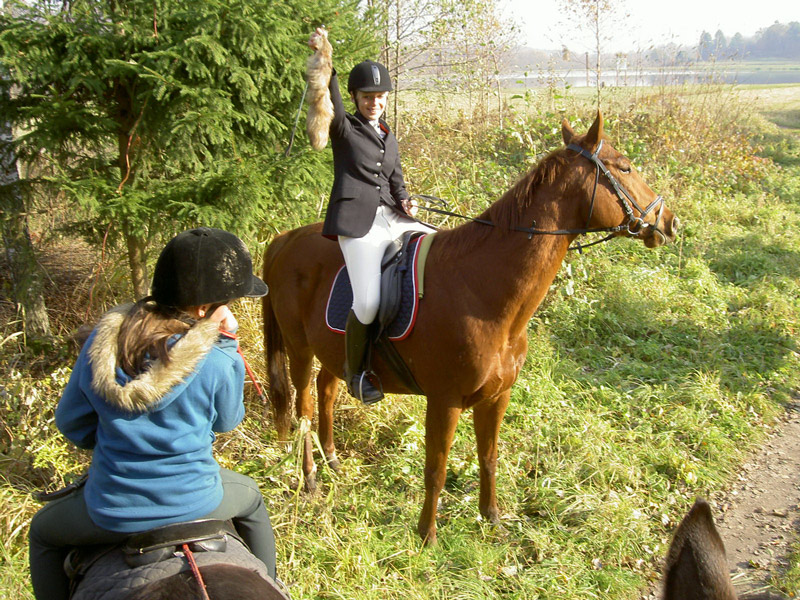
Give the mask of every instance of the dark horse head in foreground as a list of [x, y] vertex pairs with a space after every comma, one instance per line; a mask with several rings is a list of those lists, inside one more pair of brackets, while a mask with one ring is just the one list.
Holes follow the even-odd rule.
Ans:
[[724, 546], [722, 540], [715, 527], [709, 503], [699, 498], [675, 531], [666, 559], [664, 582], [664, 600], [737, 600], [730, 578]]
[[[715, 526], [710, 506], [705, 500], [698, 498], [693, 506], [681, 522], [675, 532], [665, 562], [663, 585], [663, 600], [738, 600], [732, 582], [723, 542]], [[745, 596], [750, 600], [768, 600], [780, 597], [767, 592]]]
[[[473, 222], [436, 233], [425, 268], [425, 292], [412, 333], [394, 345], [427, 398], [426, 428], [425, 497], [417, 530], [429, 544], [436, 539], [436, 508], [445, 480], [447, 459], [460, 414], [472, 408], [480, 473], [479, 511], [492, 522], [500, 517], [495, 490], [498, 432], [514, 385], [527, 354], [527, 324], [550, 287], [572, 241], [584, 232], [601, 230], [640, 241], [652, 249], [674, 240], [678, 220], [641, 178], [628, 158], [618, 152], [604, 136], [602, 115], [598, 115], [586, 136], [576, 135], [565, 120], [561, 127], [565, 146], [547, 156], [479, 217], [494, 226]], [[326, 327], [324, 313], [330, 285], [343, 262], [338, 246], [322, 236], [320, 223], [281, 234], [270, 245], [265, 255], [264, 278], [272, 291], [264, 300], [264, 328], [271, 397], [280, 438], [287, 439], [291, 422], [289, 377], [296, 391], [296, 417], [312, 420], [314, 412], [311, 384], [313, 358], [322, 364], [316, 380], [319, 415], [319, 440], [329, 466], [338, 467], [333, 438], [333, 409], [344, 360], [344, 338]], [[379, 357], [372, 362], [386, 392], [404, 394], [410, 391]], [[303, 470], [308, 488], [314, 488], [316, 468], [311, 435], [306, 436]]]

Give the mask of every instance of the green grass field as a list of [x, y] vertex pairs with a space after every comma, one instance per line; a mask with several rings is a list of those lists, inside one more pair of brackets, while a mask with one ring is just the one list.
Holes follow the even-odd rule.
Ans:
[[[414, 530], [423, 495], [424, 398], [393, 396], [369, 409], [341, 395], [335, 432], [343, 469], [335, 475], [319, 461], [321, 490], [313, 497], [295, 490], [301, 471], [296, 453], [281, 446], [253, 391], [248, 389], [248, 416], [242, 427], [218, 440], [219, 462], [259, 480], [276, 529], [279, 573], [295, 599], [634, 599], [656, 580], [671, 531], [698, 495], [709, 496], [724, 487], [748, 451], [757, 446], [774, 417], [800, 392], [800, 87], [749, 89], [706, 86], [691, 90], [609, 93], [604, 108], [611, 143], [626, 153], [684, 224], [677, 243], [653, 251], [624, 238], [568, 257], [544, 303], [529, 324], [530, 351], [501, 430], [497, 493], [503, 515], [499, 527], [480, 520], [477, 504], [478, 467], [469, 413], [462, 417], [450, 457], [447, 481], [439, 510], [439, 545], [424, 549]], [[432, 114], [408, 115], [403, 122], [404, 166], [410, 189], [444, 197], [458, 210], [474, 215], [559, 142], [560, 119], [566, 115], [580, 133], [594, 120], [591, 97], [550, 90], [516, 99], [500, 130], [494, 117], [431, 99]], [[31, 356], [7, 327], [0, 336], [3, 376], [0, 439], [1, 550], [0, 597], [30, 599], [26, 552], [27, 523], [37, 506], [29, 494], [43, 485], [55, 487], [84, 469], [89, 457], [70, 448], [53, 429], [52, 410], [68, 377], [70, 358]], [[237, 303], [243, 346], [258, 374], [263, 377], [258, 303]], [[792, 594], [798, 589], [790, 574], [776, 583]]]

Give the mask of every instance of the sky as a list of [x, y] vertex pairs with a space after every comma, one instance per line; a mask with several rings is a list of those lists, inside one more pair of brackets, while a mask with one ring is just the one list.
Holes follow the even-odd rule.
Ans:
[[[671, 42], [688, 46], [696, 45], [704, 29], [713, 35], [719, 28], [728, 39], [738, 32], [747, 38], [776, 22], [800, 21], [800, 0], [610, 0], [615, 4], [621, 4], [626, 10], [620, 12], [630, 16], [608, 30], [614, 36], [607, 42], [609, 51], [628, 51]], [[564, 44], [573, 51], [590, 50], [594, 45], [589, 36], [575, 32], [575, 25], [566, 25], [569, 21], [559, 8], [564, 0], [500, 0], [505, 16], [517, 22], [521, 30], [520, 41], [522, 45], [540, 49], [560, 49]]]

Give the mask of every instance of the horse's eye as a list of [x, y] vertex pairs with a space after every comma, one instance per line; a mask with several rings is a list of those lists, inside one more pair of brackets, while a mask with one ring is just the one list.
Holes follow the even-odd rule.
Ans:
[[624, 167], [620, 169], [620, 172], [624, 174], [628, 174], [631, 172], [631, 168], [629, 167]]

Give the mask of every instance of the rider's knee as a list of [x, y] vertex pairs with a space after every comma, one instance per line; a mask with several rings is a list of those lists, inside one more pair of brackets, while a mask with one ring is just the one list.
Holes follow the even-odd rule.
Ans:
[[376, 318], [378, 311], [378, 302], [353, 302], [353, 311], [360, 322], [366, 325], [372, 323]]

